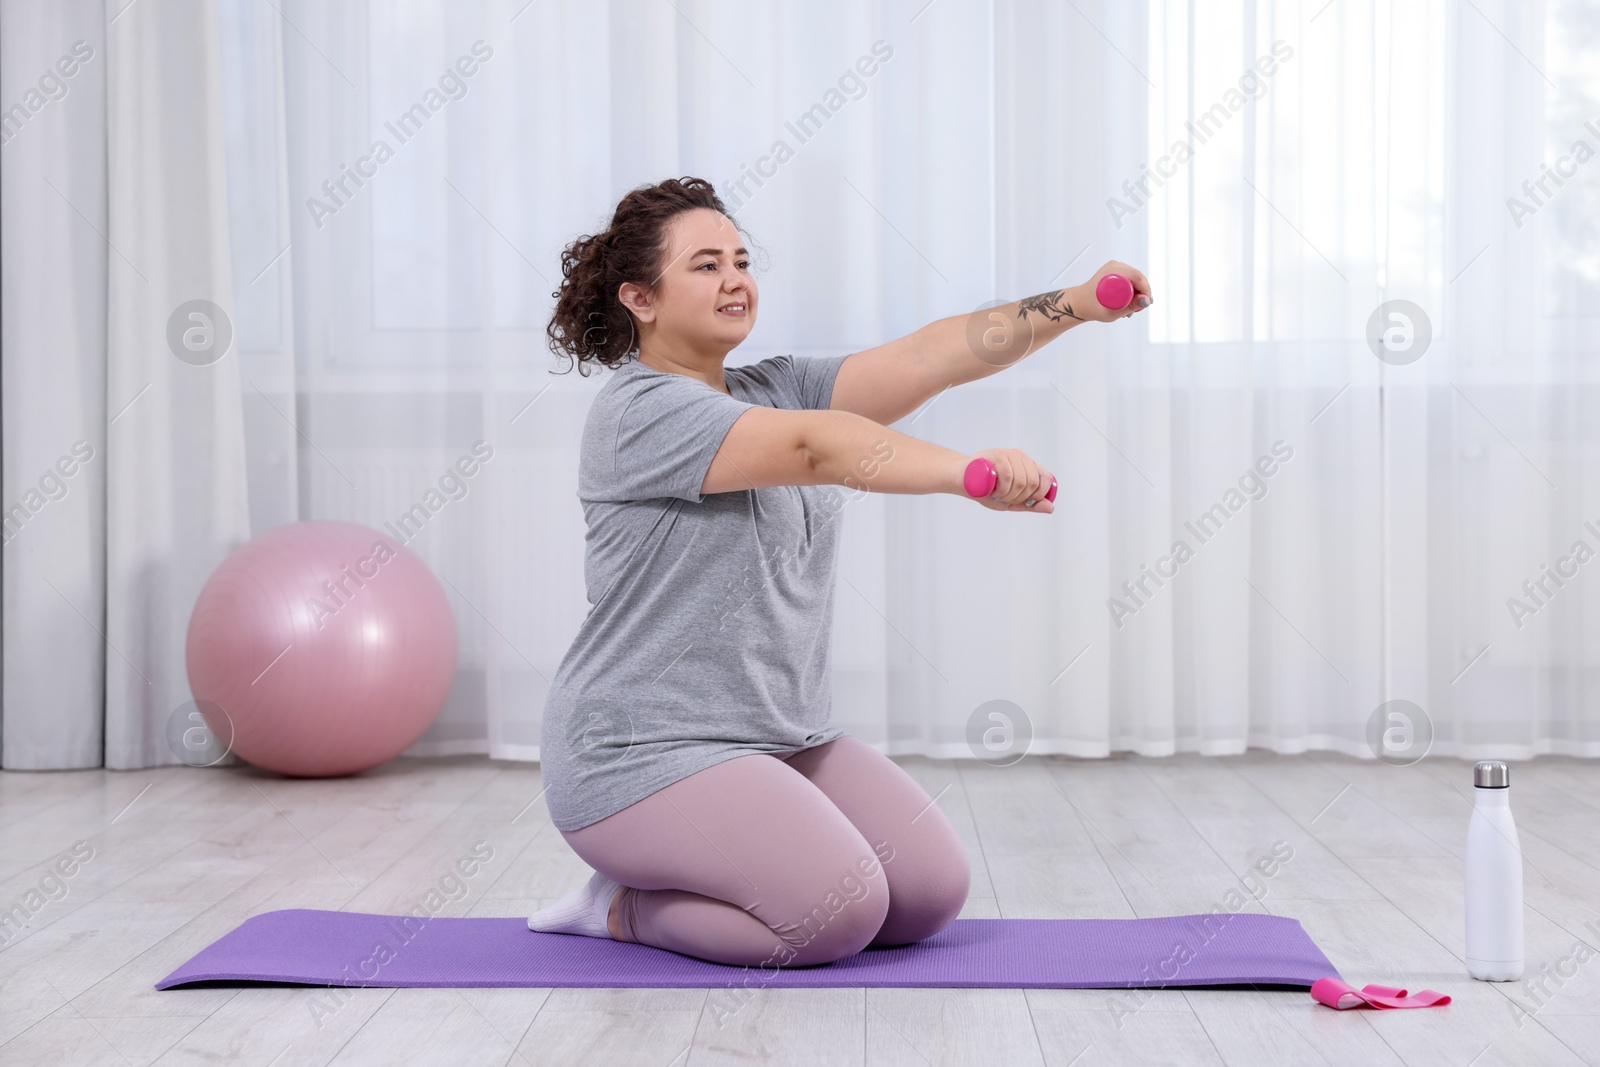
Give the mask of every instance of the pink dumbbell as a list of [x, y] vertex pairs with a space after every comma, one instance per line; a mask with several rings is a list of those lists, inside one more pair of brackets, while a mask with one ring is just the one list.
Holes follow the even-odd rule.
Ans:
[[1096, 299], [1101, 305], [1109, 310], [1120, 310], [1128, 306], [1134, 298], [1135, 289], [1130, 280], [1118, 274], [1107, 274], [1101, 278], [1096, 289]]
[[[998, 481], [998, 473], [992, 461], [984, 457], [977, 457], [970, 462], [964, 471], [964, 487], [969, 496], [978, 499], [986, 498], [993, 493]], [[1053, 475], [1051, 485], [1044, 498], [1052, 502], [1056, 499], [1058, 485], [1056, 479]]]

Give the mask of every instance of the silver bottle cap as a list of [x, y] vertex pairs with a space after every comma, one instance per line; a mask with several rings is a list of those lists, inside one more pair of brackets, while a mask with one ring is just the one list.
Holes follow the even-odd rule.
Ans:
[[1508, 766], [1504, 761], [1494, 760], [1478, 761], [1474, 768], [1474, 786], [1480, 788], [1507, 788], [1509, 784], [1509, 773]]

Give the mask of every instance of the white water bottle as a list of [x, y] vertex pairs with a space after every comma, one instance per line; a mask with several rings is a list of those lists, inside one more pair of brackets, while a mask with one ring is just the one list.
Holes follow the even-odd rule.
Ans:
[[1473, 978], [1488, 981], [1512, 981], [1520, 978], [1524, 968], [1523, 894], [1522, 855], [1509, 801], [1509, 771], [1506, 762], [1491, 760], [1474, 764], [1475, 801], [1465, 843], [1465, 951], [1468, 974]]

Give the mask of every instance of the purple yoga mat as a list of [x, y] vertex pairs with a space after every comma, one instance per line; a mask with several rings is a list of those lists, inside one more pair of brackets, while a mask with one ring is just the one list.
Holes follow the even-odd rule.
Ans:
[[211, 980], [382, 987], [725, 987], [737, 982], [772, 987], [922, 987], [1111, 988], [1250, 984], [1310, 987], [1316, 979], [1339, 974], [1295, 919], [1247, 912], [1138, 919], [963, 919], [923, 942], [896, 948], [871, 948], [829, 964], [795, 968], [749, 968], [712, 963], [641, 944], [528, 930], [525, 918], [418, 918], [291, 908], [254, 916], [195, 955], [155, 985], [158, 989]]

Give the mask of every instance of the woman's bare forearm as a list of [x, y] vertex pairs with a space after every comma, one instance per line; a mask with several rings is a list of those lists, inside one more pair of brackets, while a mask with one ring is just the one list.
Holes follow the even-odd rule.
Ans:
[[932, 369], [933, 379], [945, 387], [982, 379], [1014, 365], [1028, 355], [1045, 347], [1070, 329], [1088, 320], [1080, 312], [1089, 304], [1083, 286], [1075, 286], [1034, 295], [979, 312], [934, 321], [921, 330], [922, 350]]
[[817, 411], [804, 436], [804, 447], [817, 484], [840, 485], [850, 489], [886, 493], [915, 494], [949, 493], [966, 496], [963, 479], [968, 458], [959, 452], [906, 435], [858, 414], [840, 410]]

